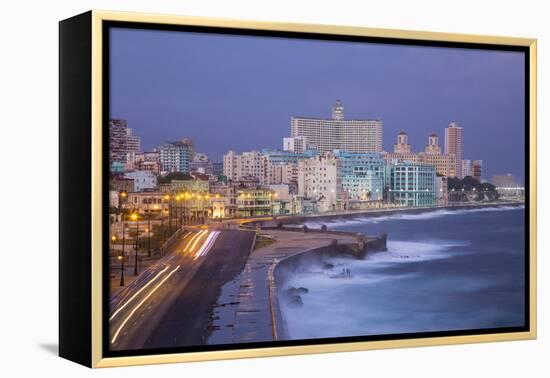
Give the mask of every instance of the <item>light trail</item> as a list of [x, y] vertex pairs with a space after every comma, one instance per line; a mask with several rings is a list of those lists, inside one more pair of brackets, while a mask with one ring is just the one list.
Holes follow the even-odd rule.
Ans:
[[202, 239], [202, 237], [208, 233], [208, 230], [204, 230], [199, 233], [200, 236], [197, 238], [195, 240], [193, 244], [190, 249], [190, 251], [191, 253], [196, 246], [200, 239]]
[[184, 252], [186, 252], [193, 241], [199, 237], [204, 231], [201, 231], [197, 233], [193, 236], [184, 249]]
[[163, 273], [167, 270], [168, 270], [170, 266], [166, 266], [163, 270], [159, 272], [145, 285], [139, 290], [131, 297], [118, 309], [113, 313], [109, 319], [110, 322], [120, 311], [121, 311], [134, 299], [145, 289], [152, 283]]
[[128, 316], [122, 323], [114, 335], [111, 342], [112, 343], [114, 344], [118, 336], [122, 329], [129, 320], [140, 307], [146, 302], [149, 297], [151, 297], [154, 292], [177, 270], [181, 267], [179, 265], [169, 273], [166, 277], [161, 280], [158, 285], [153, 288], [150, 292], [136, 307], [132, 310]]
[[215, 242], [220, 233], [220, 231], [213, 231], [208, 237], [203, 244], [196, 253], [194, 259], [195, 260], [199, 257], [200, 257], [207, 254]]

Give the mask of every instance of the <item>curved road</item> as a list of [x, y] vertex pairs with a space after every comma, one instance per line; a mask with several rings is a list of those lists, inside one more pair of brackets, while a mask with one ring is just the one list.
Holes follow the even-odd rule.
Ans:
[[205, 344], [209, 331], [211, 311], [219, 295], [222, 286], [242, 271], [250, 253], [254, 240], [254, 232], [235, 230], [196, 230], [183, 234], [173, 251], [141, 274], [128, 290], [124, 291], [123, 297], [115, 298], [116, 302], [109, 315], [109, 344], [111, 350], [123, 350], [176, 347]]

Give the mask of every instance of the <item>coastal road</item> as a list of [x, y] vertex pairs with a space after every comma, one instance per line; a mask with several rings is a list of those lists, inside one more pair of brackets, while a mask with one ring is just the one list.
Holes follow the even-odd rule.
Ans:
[[123, 350], [172, 347], [204, 344], [209, 332], [211, 310], [219, 295], [222, 286], [242, 271], [250, 253], [254, 239], [254, 232], [233, 230], [205, 230], [190, 231], [183, 235], [173, 251], [141, 274], [129, 290], [125, 291], [121, 297], [116, 298], [109, 315], [109, 345], [111, 350]]

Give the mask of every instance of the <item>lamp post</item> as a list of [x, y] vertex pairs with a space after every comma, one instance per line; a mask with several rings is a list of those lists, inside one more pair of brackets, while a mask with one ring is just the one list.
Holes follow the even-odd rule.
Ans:
[[147, 214], [147, 227], [146, 234], [148, 239], [147, 240], [148, 257], [151, 257], [151, 250], [150, 246], [151, 232], [152, 231], [151, 226], [151, 216], [150, 209]]
[[131, 215], [131, 220], [135, 221], [136, 225], [136, 230], [135, 251], [135, 258], [134, 271], [134, 275], [138, 276], [138, 256], [139, 236], [139, 216], [136, 212]]
[[125, 269], [124, 265], [125, 259], [125, 228], [126, 224], [123, 219], [122, 230], [122, 247], [121, 256], [119, 256], [121, 260], [121, 269], [120, 286], [124, 286], [125, 285], [124, 278], [124, 273]]

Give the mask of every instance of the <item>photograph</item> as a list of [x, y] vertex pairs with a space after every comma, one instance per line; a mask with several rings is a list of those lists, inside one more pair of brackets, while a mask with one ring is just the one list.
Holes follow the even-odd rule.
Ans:
[[529, 331], [529, 125], [528, 50], [519, 46], [438, 42], [317, 34], [113, 22], [104, 28], [103, 78], [104, 186], [107, 248], [103, 249], [103, 354], [108, 357], [166, 353], [485, 334]]

